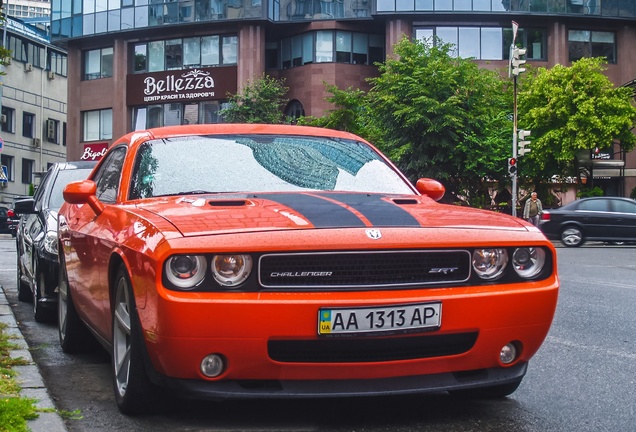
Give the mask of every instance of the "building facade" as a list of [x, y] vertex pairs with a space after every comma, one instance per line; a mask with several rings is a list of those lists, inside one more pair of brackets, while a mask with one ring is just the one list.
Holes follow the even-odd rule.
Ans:
[[[68, 119], [69, 159], [78, 159], [87, 154], [98, 153], [120, 135], [140, 128], [176, 124], [220, 122], [219, 112], [229, 93], [239, 92], [247, 82], [265, 73], [285, 80], [290, 100], [286, 114], [321, 116], [328, 107], [325, 83], [343, 88], [354, 87], [366, 89], [366, 79], [378, 73], [374, 64], [392, 54], [392, 46], [403, 37], [426, 39], [434, 35], [457, 46], [457, 55], [475, 58], [482, 67], [507, 69], [513, 19], [519, 26], [516, 43], [527, 48], [528, 63], [545, 67], [569, 63], [585, 56], [605, 56], [610, 64], [606, 74], [618, 86], [636, 79], [636, 0], [416, 0], [53, 0], [51, 16], [52, 41], [68, 50], [69, 66]], [[624, 155], [617, 143], [614, 149], [603, 149], [614, 161], [614, 165], [589, 159], [590, 173], [610, 195], [627, 195], [636, 185], [636, 154]]]
[[53, 163], [66, 161], [67, 77], [67, 56], [65, 50], [50, 44], [48, 35], [36, 27], [14, 18], [8, 17], [3, 32], [3, 45], [11, 51], [11, 56], [2, 68], [5, 75], [0, 76], [1, 86], [1, 99], [0, 138], [2, 139], [0, 187], [0, 204], [10, 204], [16, 196], [29, 194], [32, 185], [37, 183], [38, 174], [47, 170]]

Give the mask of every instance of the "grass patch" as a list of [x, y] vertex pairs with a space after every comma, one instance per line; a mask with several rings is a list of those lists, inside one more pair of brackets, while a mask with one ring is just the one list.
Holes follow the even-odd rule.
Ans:
[[19, 348], [16, 344], [12, 342], [12, 336], [6, 333], [6, 324], [0, 322], [0, 432], [17, 432], [28, 431], [27, 420], [33, 419], [38, 417], [36, 403], [35, 399], [20, 397], [20, 387], [14, 378], [15, 373], [12, 369], [13, 366], [29, 364], [23, 358], [11, 358], [10, 351]]

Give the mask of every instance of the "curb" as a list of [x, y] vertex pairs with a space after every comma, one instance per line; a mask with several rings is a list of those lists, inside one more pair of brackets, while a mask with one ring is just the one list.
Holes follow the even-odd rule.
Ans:
[[[36, 408], [43, 409], [56, 409], [55, 405], [49, 394], [43, 379], [37, 366], [32, 357], [27, 344], [22, 333], [19, 328], [12, 310], [6, 297], [4, 286], [0, 286], [0, 322], [7, 324], [6, 333], [15, 337], [13, 341], [19, 348], [11, 351], [11, 358], [17, 358], [22, 357], [29, 364], [22, 366], [16, 366], [12, 368], [16, 373], [16, 380], [22, 388], [19, 396], [36, 399]], [[62, 419], [56, 411], [54, 412], [38, 412], [38, 418], [27, 421], [27, 427], [33, 432], [67, 432], [66, 427]]]

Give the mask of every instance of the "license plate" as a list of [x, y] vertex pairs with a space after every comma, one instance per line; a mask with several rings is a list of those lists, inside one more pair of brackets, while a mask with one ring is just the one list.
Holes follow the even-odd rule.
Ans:
[[343, 309], [339, 308], [333, 309], [324, 308], [319, 310], [318, 325], [318, 335], [328, 335], [404, 331], [423, 329], [432, 329], [439, 328], [441, 324], [441, 302], [429, 302], [429, 303], [376, 307]]

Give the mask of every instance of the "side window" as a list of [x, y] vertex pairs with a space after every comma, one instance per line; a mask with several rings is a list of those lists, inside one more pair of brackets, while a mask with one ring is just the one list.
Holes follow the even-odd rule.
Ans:
[[608, 211], [608, 204], [606, 200], [591, 199], [581, 203], [577, 210], [587, 211], [591, 211], [606, 212]]
[[120, 183], [123, 164], [126, 153], [126, 146], [121, 146], [108, 154], [106, 159], [97, 172], [93, 180], [96, 182], [97, 188], [96, 196], [101, 201], [107, 203], [116, 203]]
[[627, 213], [636, 214], [636, 202], [632, 202], [619, 200], [612, 200], [612, 204], [614, 212]]
[[45, 192], [48, 187], [48, 183], [52, 182], [51, 181], [52, 175], [52, 170], [48, 170], [41, 180], [41, 181], [35, 192], [34, 197], [35, 204], [34, 205], [35, 209], [38, 210], [42, 208], [42, 203], [44, 199]]

